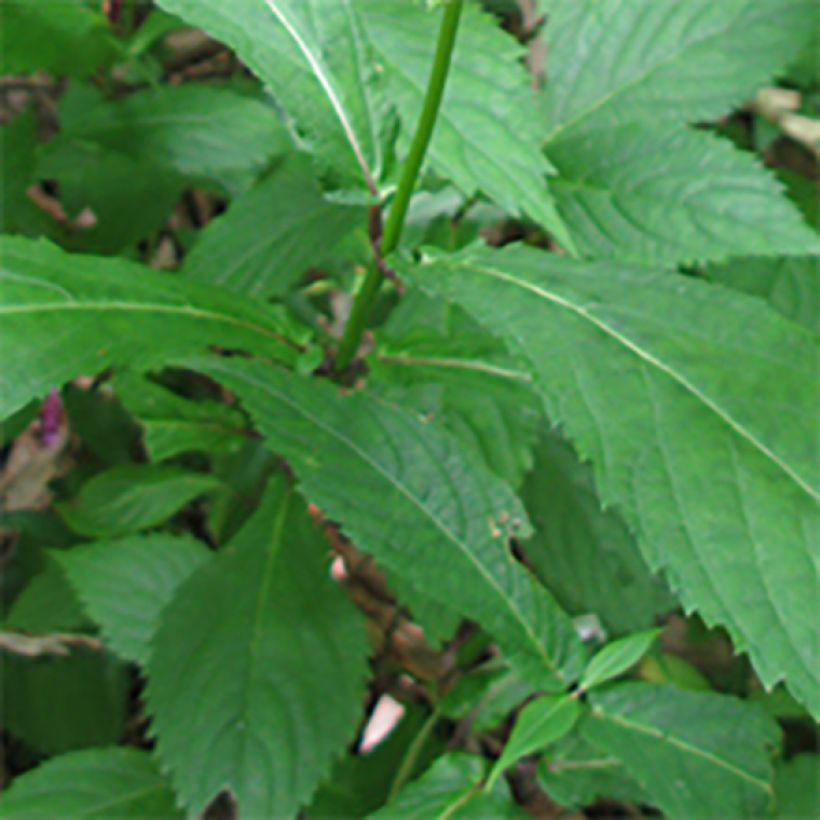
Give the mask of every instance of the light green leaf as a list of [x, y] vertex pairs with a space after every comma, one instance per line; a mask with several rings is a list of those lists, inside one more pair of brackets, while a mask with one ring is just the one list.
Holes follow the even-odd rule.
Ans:
[[330, 258], [337, 244], [359, 224], [366, 225], [365, 209], [331, 202], [323, 197], [307, 157], [294, 155], [257, 186], [235, 200], [224, 215], [209, 223], [186, 258], [182, 271], [183, 275], [259, 299], [283, 295], [310, 266], [318, 266]]
[[525, 481], [521, 493], [535, 530], [534, 536], [523, 546], [529, 563], [567, 611], [574, 617], [594, 612], [610, 635], [619, 635], [649, 627], [657, 615], [675, 609], [678, 604], [661, 579], [652, 575], [635, 539], [621, 517], [612, 509], [603, 510], [595, 486], [591, 466], [580, 462], [570, 445], [554, 432], [545, 431], [535, 451], [535, 468]]
[[510, 247], [502, 251], [474, 248], [449, 258], [437, 257], [418, 267], [393, 261], [403, 278], [464, 307], [507, 342], [512, 352], [526, 360], [551, 422], [561, 424], [583, 457], [592, 460], [602, 501], [619, 506], [653, 570], [663, 569], [687, 608], [697, 608], [707, 622], [726, 625], [739, 651], [748, 650], [761, 680], [769, 687], [784, 677], [794, 694], [820, 715], [820, 694], [813, 655], [818, 625], [811, 614], [815, 600], [817, 464], [815, 457], [814, 367], [816, 346], [808, 334], [753, 299], [689, 278], [612, 265], [574, 262], [531, 249]]
[[566, 695], [541, 697], [526, 705], [517, 717], [515, 724], [501, 755], [494, 765], [488, 778], [486, 788], [490, 789], [504, 771], [525, 756], [544, 749], [568, 733], [574, 726], [581, 712], [581, 708], [577, 699]]
[[[372, 554], [378, 563], [422, 592], [424, 596], [479, 622], [498, 642], [510, 663], [533, 687], [560, 690], [577, 677], [585, 655], [568, 617], [559, 609], [546, 589], [512, 556], [508, 538], [529, 533], [522, 507], [509, 490], [438, 427], [364, 393], [344, 397], [330, 384], [302, 379], [273, 367], [236, 359], [212, 364], [205, 360], [185, 362], [235, 391], [274, 451], [284, 456], [300, 480], [304, 494], [331, 519], [339, 522], [344, 533], [361, 549]], [[407, 561], [407, 544], [413, 542], [413, 561]]]
[[144, 446], [151, 460], [160, 461], [189, 451], [198, 450], [210, 453], [229, 453], [237, 451], [247, 439], [244, 433], [245, 421], [237, 410], [215, 401], [186, 399], [152, 381], [126, 371], [115, 376], [113, 384], [117, 395], [126, 407], [137, 419], [144, 432]]
[[155, 534], [82, 545], [53, 555], [65, 572], [72, 586], [88, 613], [101, 627], [109, 647], [123, 658], [145, 665], [149, 654], [150, 642], [157, 628], [162, 610], [179, 586], [197, 569], [209, 560], [210, 553], [202, 544], [192, 539], [162, 534]]
[[[541, 133], [529, 77], [521, 62], [524, 50], [490, 16], [467, 5], [460, 25], [442, 105], [429, 150], [429, 164], [438, 174], [452, 180], [466, 196], [480, 191], [513, 215], [525, 214], [551, 231], [566, 248], [574, 247], [547, 188], [546, 176], [552, 169], [540, 150]], [[405, 145], [415, 128], [422, 106], [433, 59], [440, 14], [425, 9], [422, 4], [400, 0], [355, 0], [362, 12], [364, 24], [385, 73], [387, 90], [402, 119]]]
[[752, 96], [756, 89], [791, 60], [802, 42], [806, 42], [814, 29], [816, 6], [812, 0], [683, 0], [669, 5], [652, 0], [580, 0], [570, 3], [554, 3], [545, 33], [549, 44], [548, 83], [544, 101], [548, 144], [571, 143], [582, 133], [610, 128], [637, 121], [662, 122], [692, 122], [716, 119]]
[[133, 464], [118, 466], [98, 474], [83, 485], [78, 496], [71, 501], [58, 504], [57, 509], [71, 529], [83, 535], [99, 537], [113, 537], [143, 530], [160, 524], [195, 498], [220, 486], [220, 481], [209, 474], [194, 472], [171, 466]]
[[770, 753], [780, 740], [779, 727], [760, 708], [724, 695], [688, 692], [669, 686], [629, 683], [590, 694], [592, 712], [581, 724], [581, 732], [587, 740], [608, 755], [619, 760], [646, 792], [650, 800], [672, 820], [689, 820], [693, 817], [757, 817], [766, 814], [772, 803], [772, 772]]
[[620, 260], [668, 265], [697, 260], [721, 260], [733, 255], [763, 255], [820, 253], [820, 242], [797, 208], [783, 195], [781, 184], [750, 155], [738, 151], [727, 141], [701, 131], [636, 122], [581, 133], [571, 141], [550, 147], [550, 156], [562, 174], [552, 187], [562, 215], [584, 253], [595, 258], [615, 257]]
[[505, 786], [497, 786], [490, 795], [480, 789], [485, 767], [484, 758], [458, 753], [450, 753], [441, 757], [420, 778], [406, 786], [393, 801], [371, 816], [375, 819], [392, 820], [397, 817], [424, 820], [451, 818], [471, 818], [484, 817], [501, 818], [518, 815]]
[[705, 274], [709, 279], [737, 290], [763, 298], [774, 308], [792, 320], [816, 332], [820, 332], [820, 257], [799, 257], [795, 258], [767, 259], [755, 258], [734, 259], [724, 264], [710, 266]]
[[776, 816], [785, 820], [798, 820], [817, 817], [820, 813], [820, 757], [815, 753], [804, 753], [779, 764], [776, 770], [775, 787]]
[[0, 7], [0, 75], [25, 74], [46, 71], [56, 75], [85, 76], [114, 61], [121, 52], [120, 46], [108, 30], [105, 15], [80, 0], [64, 0], [60, 2], [31, 2], [27, 0], [5, 0]]
[[654, 629], [638, 633], [613, 641], [598, 651], [588, 664], [579, 684], [580, 689], [587, 691], [615, 678], [627, 671], [642, 659], [662, 632], [662, 629]]
[[35, 769], [16, 778], [0, 801], [0, 814], [9, 820], [41, 820], [46, 817], [79, 819], [89, 817], [145, 818], [152, 817], [172, 818], [183, 817], [175, 805], [173, 792], [148, 752], [131, 748], [110, 748], [71, 752], [45, 762]]
[[277, 102], [289, 115], [308, 149], [337, 174], [340, 186], [362, 186], [363, 168], [375, 179], [382, 175], [382, 128], [385, 124], [384, 105], [376, 91], [376, 68], [357, 14], [350, 0], [235, 0], [229, 8], [220, 0], [160, 0], [159, 5], [231, 47], [242, 60], [271, 90]]
[[326, 546], [291, 489], [277, 481], [273, 483], [260, 508], [233, 542], [184, 582], [163, 612], [148, 666], [147, 700], [156, 736], [158, 753], [188, 811], [196, 815], [225, 788], [236, 797], [241, 817], [291, 817], [308, 800], [352, 735], [361, 712], [368, 653], [362, 617], [330, 578], [325, 556]]
[[271, 106], [249, 96], [221, 88], [192, 84], [160, 86], [135, 93], [115, 101], [102, 100], [76, 109], [65, 109], [62, 131], [55, 144], [89, 141], [152, 168], [156, 172], [173, 173], [188, 178], [217, 181], [232, 194], [245, 189], [273, 156], [287, 153], [293, 147], [290, 137]]
[[284, 338], [283, 325], [270, 310], [234, 295], [154, 271], [122, 260], [68, 254], [48, 243], [3, 236], [0, 247], [0, 349], [17, 351], [14, 357], [6, 357], [0, 376], [0, 418], [4, 418], [34, 398], [78, 375], [93, 375], [113, 365], [159, 366], [172, 354], [205, 350], [211, 343], [226, 348], [244, 348], [276, 357], [293, 358]]
[[684, 130], [682, 124], [716, 119], [747, 99], [790, 59], [815, 26], [813, 0], [685, 0], [668, 6], [648, 0], [582, 0], [554, 6], [546, 30], [549, 52], [544, 100], [547, 154], [560, 172], [561, 182], [554, 187], [560, 210], [584, 254], [666, 264], [699, 259], [722, 259], [732, 254], [797, 254], [817, 251], [817, 240], [794, 207], [779, 195], [779, 185], [749, 157], [736, 153], [707, 134]]

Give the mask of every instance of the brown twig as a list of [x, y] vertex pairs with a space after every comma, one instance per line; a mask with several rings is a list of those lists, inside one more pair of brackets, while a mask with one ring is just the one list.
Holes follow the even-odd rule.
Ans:
[[103, 648], [100, 640], [92, 637], [83, 635], [62, 633], [34, 636], [8, 631], [0, 631], [0, 650], [4, 650], [12, 654], [31, 658], [44, 656], [53, 656], [64, 657], [70, 655], [69, 647], [80, 647], [94, 651], [99, 651]]

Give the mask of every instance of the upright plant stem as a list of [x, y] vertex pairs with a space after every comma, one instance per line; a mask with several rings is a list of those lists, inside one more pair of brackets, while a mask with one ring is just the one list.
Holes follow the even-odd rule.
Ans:
[[[383, 259], [398, 246], [412, 194], [435, 126], [451, 62], [451, 58], [463, 5], [463, 0], [447, 0], [444, 10], [431, 72], [421, 113], [409, 152], [403, 167], [396, 192], [384, 228], [377, 252]], [[384, 280], [384, 275], [378, 261], [369, 267], [364, 281], [355, 298], [350, 316], [347, 322], [335, 361], [336, 372], [344, 371], [352, 360], [358, 348], [376, 296]]]

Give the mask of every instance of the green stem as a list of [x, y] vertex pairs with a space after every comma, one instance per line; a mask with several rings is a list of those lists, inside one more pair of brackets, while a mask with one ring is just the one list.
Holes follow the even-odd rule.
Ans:
[[[425, 157], [437, 118], [451, 62], [451, 58], [463, 6], [463, 0], [448, 0], [445, 6], [431, 72], [421, 113], [411, 146], [402, 170], [395, 196], [376, 252], [383, 258], [390, 254], [398, 246], [412, 194]], [[347, 322], [334, 365], [338, 373], [346, 369], [356, 354], [376, 296], [384, 280], [384, 276], [378, 261], [369, 267], [364, 281], [355, 298], [350, 316]]]
[[388, 804], [395, 799], [407, 781], [412, 775], [424, 745], [432, 733], [440, 717], [439, 707], [435, 707], [433, 711], [411, 742], [400, 764], [390, 788], [386, 803]]

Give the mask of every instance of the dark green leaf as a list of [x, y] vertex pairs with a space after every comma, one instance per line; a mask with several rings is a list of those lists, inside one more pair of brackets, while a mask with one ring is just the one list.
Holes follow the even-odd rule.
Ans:
[[195, 401], [184, 398], [152, 381], [124, 371], [115, 377], [114, 389], [127, 408], [137, 419], [144, 432], [144, 446], [151, 460], [160, 461], [186, 452], [199, 450], [211, 453], [229, 453], [238, 451], [246, 440], [244, 433], [245, 423], [240, 413], [218, 402], [205, 400]]
[[112, 541], [103, 541], [81, 546], [55, 555], [87, 612], [100, 626], [110, 648], [123, 658], [145, 665], [148, 659], [150, 642], [158, 626], [162, 609], [172, 598], [178, 587], [210, 557], [208, 550], [196, 540], [161, 534], [134, 536]]
[[516, 808], [503, 784], [498, 786], [489, 794], [480, 789], [485, 767], [484, 758], [455, 753], [450, 753], [439, 758], [428, 771], [417, 780], [405, 787], [393, 801], [371, 817], [386, 820], [394, 818], [416, 818], [420, 820], [487, 817], [498, 818], [517, 816]]
[[108, 31], [106, 19], [100, 11], [91, 9], [83, 0], [63, 0], [59, 2], [31, 2], [27, 0], [5, 0], [0, 7], [0, 75], [31, 73], [40, 71], [77, 76], [87, 75], [112, 62], [121, 53], [118, 44]]
[[107, 655], [74, 648], [69, 657], [54, 657], [24, 658], [3, 654], [2, 696], [5, 729], [41, 753], [52, 755], [75, 749], [117, 743], [121, 737], [124, 727], [129, 686], [127, 668]]
[[11, 820], [41, 820], [45, 818], [78, 818], [95, 817], [144, 819], [149, 817], [174, 818], [183, 816], [176, 807], [173, 793], [149, 753], [141, 750], [122, 748], [105, 748], [70, 753], [51, 760], [17, 778], [0, 801], [0, 815]]
[[157, 465], [123, 465], [99, 474], [85, 484], [76, 498], [69, 502], [59, 504], [58, 509], [66, 522], [74, 531], [86, 536], [113, 537], [143, 530], [162, 523], [195, 498], [218, 487], [219, 480], [207, 474], [188, 471], [176, 467]]
[[722, 265], [710, 266], [707, 272], [709, 278], [734, 289], [763, 298], [774, 308], [792, 320], [816, 332], [820, 332], [820, 257], [799, 257], [797, 258], [766, 259], [754, 258], [734, 259]]
[[149, 662], [147, 696], [160, 756], [186, 808], [197, 814], [225, 788], [236, 797], [242, 817], [290, 817], [308, 800], [352, 735], [361, 711], [367, 651], [362, 618], [330, 578], [325, 557], [326, 548], [292, 490], [275, 481], [258, 511], [228, 547], [193, 574], [180, 588], [164, 610]]
[[[547, 592], [511, 554], [508, 539], [515, 534], [526, 535], [529, 528], [519, 503], [503, 482], [493, 476], [443, 431], [365, 393], [344, 397], [331, 385], [299, 378], [271, 366], [235, 360], [214, 364], [201, 360], [187, 362], [236, 391], [273, 450], [285, 456], [302, 483], [304, 494], [331, 519], [340, 522], [346, 535], [361, 549], [371, 553], [380, 564], [421, 591], [423, 595], [478, 621], [496, 640], [523, 678], [537, 687], [561, 689], [577, 676], [585, 654], [570, 621]], [[407, 539], [413, 542], [413, 561], [407, 561]]]
[[535, 452], [535, 468], [523, 484], [522, 495], [535, 529], [535, 534], [524, 546], [528, 560], [562, 605], [573, 615], [595, 614], [610, 633], [618, 635], [651, 626], [656, 615], [675, 608], [677, 603], [662, 581], [651, 574], [636, 541], [619, 515], [612, 509], [604, 510], [595, 488], [592, 468], [580, 462], [570, 446], [555, 433], [545, 431]]
[[90, 142], [124, 156], [153, 170], [153, 174], [175, 174], [187, 178], [217, 182], [230, 193], [237, 193], [247, 188], [272, 157], [289, 152], [293, 143], [272, 107], [251, 97], [225, 89], [194, 84], [172, 86], [167, 85], [141, 91], [115, 101], [91, 101], [63, 115], [63, 129], [53, 150], [63, 142]]
[[607, 755], [618, 759], [646, 792], [650, 800], [672, 819], [688, 820], [696, 816], [755, 817], [766, 814], [772, 803], [772, 771], [770, 753], [780, 740], [778, 725], [758, 707], [730, 697], [716, 694], [687, 692], [673, 687], [629, 682], [590, 694], [591, 715], [580, 725], [584, 737]]
[[366, 225], [366, 215], [363, 208], [329, 202], [318, 187], [309, 159], [303, 156], [294, 156], [261, 183], [235, 200], [225, 215], [211, 222], [201, 235], [183, 266], [183, 275], [259, 299], [283, 295], [310, 266], [318, 266], [330, 258], [338, 242], [351, 232], [357, 224]]

